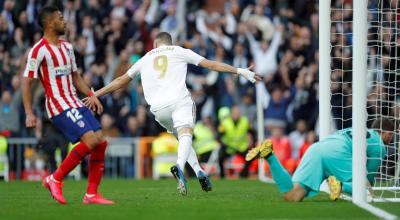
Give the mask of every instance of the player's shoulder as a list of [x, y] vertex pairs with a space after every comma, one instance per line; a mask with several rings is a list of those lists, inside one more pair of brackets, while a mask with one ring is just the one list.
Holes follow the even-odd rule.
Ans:
[[41, 38], [40, 40], [33, 45], [31, 49], [34, 50], [38, 50], [42, 48], [44, 45], [45, 47], [46, 41], [44, 38]]
[[64, 45], [69, 49], [73, 49], [73, 45], [69, 42], [63, 39], [60, 39], [59, 42]]

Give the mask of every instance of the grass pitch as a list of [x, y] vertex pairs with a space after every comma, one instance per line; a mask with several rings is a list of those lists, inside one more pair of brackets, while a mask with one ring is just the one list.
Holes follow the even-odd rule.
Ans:
[[[239, 180], [233, 181], [213, 180], [213, 191], [208, 193], [202, 192], [197, 179], [190, 180], [188, 184], [188, 196], [181, 196], [175, 191], [176, 184], [173, 179], [159, 181], [147, 180], [140, 181], [134, 180], [104, 180], [100, 190], [105, 197], [115, 200], [118, 204], [110, 206], [83, 205], [81, 201], [86, 188], [86, 181], [66, 181], [64, 187], [64, 194], [68, 202], [67, 206], [60, 205], [51, 198], [49, 192], [43, 188], [39, 182], [14, 182], [8, 183], [0, 182], [0, 220], [17, 219], [27, 220], [34, 219], [43, 220], [47, 219], [56, 220], [70, 219], [74, 220], [83, 219], [87, 220], [92, 219], [147, 219], [201, 219], [205, 220], [212, 219], [376, 219], [374, 216], [346, 201], [331, 202], [326, 194], [322, 194], [313, 199], [308, 199], [300, 203], [285, 203], [274, 185], [262, 183], [256, 180]], [[400, 216], [400, 205], [392, 203], [390, 204], [380, 204], [387, 210]]]

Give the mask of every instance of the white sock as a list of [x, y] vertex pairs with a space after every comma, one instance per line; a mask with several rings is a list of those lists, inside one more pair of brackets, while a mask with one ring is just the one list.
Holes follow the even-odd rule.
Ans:
[[189, 157], [190, 151], [192, 144], [192, 136], [187, 134], [186, 134], [179, 137], [178, 154], [177, 164], [182, 171], [184, 170], [184, 167]]
[[204, 174], [205, 174], [204, 170], [201, 167], [198, 161], [198, 159], [195, 151], [192, 146], [191, 149], [188, 159], [188, 162], [194, 171], [196, 175], [196, 177], [201, 170]]

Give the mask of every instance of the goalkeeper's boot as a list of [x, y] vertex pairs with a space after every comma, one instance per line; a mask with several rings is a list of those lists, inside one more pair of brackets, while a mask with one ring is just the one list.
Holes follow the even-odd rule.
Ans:
[[338, 200], [339, 197], [341, 193], [342, 189], [342, 185], [340, 181], [335, 178], [337, 177], [333, 176], [329, 176], [328, 179], [327, 179], [330, 192], [330, 196], [329, 194], [330, 199], [334, 201]]
[[90, 196], [86, 194], [85, 195], [83, 198], [83, 204], [97, 204], [110, 205], [114, 204], [114, 202], [105, 198], [99, 193]]
[[178, 166], [179, 165], [175, 165], [171, 167], [171, 172], [176, 180], [177, 182], [177, 188], [178, 192], [182, 194], [183, 195], [187, 195], [187, 192], [186, 181], [182, 171]]
[[59, 182], [53, 179], [52, 175], [45, 177], [42, 181], [42, 185], [50, 191], [52, 197], [61, 204], [65, 204], [67, 203], [65, 198], [64, 198], [62, 190], [63, 184], [62, 182]]
[[212, 190], [212, 186], [211, 182], [209, 178], [203, 171], [199, 171], [197, 177], [198, 175], [198, 179], [200, 183], [201, 187], [203, 191], [207, 192]]
[[271, 140], [270, 139], [266, 139], [259, 145], [254, 148], [250, 149], [246, 155], [245, 160], [248, 161], [249, 161], [260, 158], [265, 158], [272, 154], [273, 152], [273, 145]]

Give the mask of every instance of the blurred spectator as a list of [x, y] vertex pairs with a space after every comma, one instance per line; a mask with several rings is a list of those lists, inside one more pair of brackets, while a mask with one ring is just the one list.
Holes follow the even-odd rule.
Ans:
[[120, 135], [120, 133], [118, 129], [115, 125], [114, 119], [108, 114], [106, 113], [101, 116], [101, 123], [103, 135], [106, 137], [119, 137]]
[[292, 131], [289, 135], [289, 137], [291, 145], [292, 152], [291, 154], [291, 158], [296, 159], [300, 158], [299, 157], [299, 152], [300, 148], [303, 144], [305, 140], [306, 136], [307, 128], [306, 121], [302, 120], [298, 120], [296, 123], [296, 130]]
[[291, 143], [289, 137], [285, 135], [284, 129], [279, 127], [275, 127], [271, 129], [271, 134], [270, 138], [274, 147], [274, 152], [277, 157], [285, 168], [285, 169], [289, 171], [289, 173], [293, 173], [295, 168], [295, 163], [293, 163], [292, 156], [292, 152]]
[[238, 106], [239, 106], [240, 112], [247, 118], [248, 118], [251, 128], [255, 129], [257, 125], [257, 111], [256, 106], [254, 100], [254, 90], [250, 89], [248, 89], [244, 95], [243, 95], [241, 100]]
[[133, 116], [129, 116], [127, 120], [127, 123], [126, 128], [124, 134], [125, 137], [140, 137], [142, 134], [143, 133], [138, 120], [137, 117]]
[[19, 136], [20, 128], [21, 127], [19, 115], [19, 107], [21, 103], [21, 95], [19, 90], [15, 91], [13, 95], [10, 90], [6, 90], [1, 94], [0, 107], [0, 132], [4, 134], [5, 133], [9, 135], [7, 136]]
[[310, 131], [306, 133], [306, 138], [301, 146], [299, 150], [298, 159], [297, 159], [298, 161], [297, 166], [301, 159], [304, 155], [307, 150], [312, 144], [318, 142], [316, 134], [314, 131]]
[[271, 89], [271, 93], [268, 105], [264, 110], [265, 124], [267, 131], [271, 131], [272, 128], [277, 127], [285, 129], [287, 125], [288, 121], [287, 116], [287, 111], [290, 104], [295, 94], [296, 89], [293, 86], [290, 91], [285, 92], [281, 86], [277, 85]]
[[104, 112], [109, 114], [111, 117], [115, 117], [114, 120], [116, 126], [122, 131], [125, 126], [126, 118], [131, 111], [130, 106], [131, 108], [131, 99], [126, 91], [122, 89], [116, 91], [110, 95], [108, 95], [103, 98], [102, 97], [104, 108]]
[[249, 121], [246, 117], [241, 115], [240, 110], [238, 106], [233, 106], [231, 109], [231, 113], [224, 119], [220, 123], [218, 129], [220, 136], [221, 145], [220, 152], [219, 161], [221, 178], [225, 178], [224, 168], [224, 164], [226, 159], [233, 155], [237, 153], [244, 155], [247, 151], [249, 145], [249, 141], [247, 135], [250, 129]]
[[283, 28], [282, 24], [276, 28], [276, 31], [269, 30], [269, 32], [275, 32], [271, 43], [268, 42], [268, 37], [264, 37], [261, 42], [257, 42], [254, 37], [250, 32], [247, 32], [246, 35], [249, 41], [250, 45], [250, 50], [254, 59], [255, 65], [255, 72], [265, 77], [265, 79], [271, 79], [278, 69], [277, 54], [281, 39]]
[[193, 136], [194, 136], [193, 144], [193, 148], [195, 149], [197, 155], [198, 155], [200, 164], [201, 163], [207, 163], [213, 150], [220, 146], [217, 140], [216, 133], [212, 122], [210, 117], [203, 117], [202, 120], [197, 122], [194, 128]]

